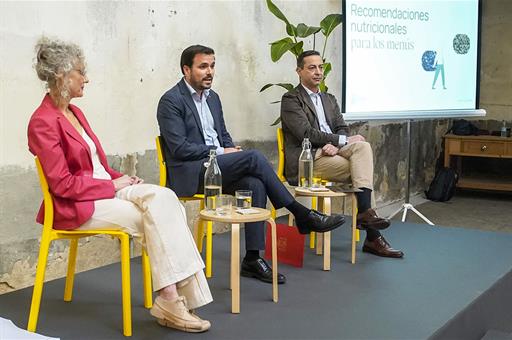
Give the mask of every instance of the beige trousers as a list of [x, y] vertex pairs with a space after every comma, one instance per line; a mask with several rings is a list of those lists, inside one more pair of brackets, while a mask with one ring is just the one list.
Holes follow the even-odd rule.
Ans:
[[[153, 285], [153, 289], [157, 291], [167, 286], [178, 283], [177, 287], [179, 295], [186, 296], [188, 307], [192, 309], [205, 305], [213, 300], [203, 271], [204, 265], [188, 226], [185, 210], [178, 198], [172, 190], [160, 186], [149, 184], [138, 184], [123, 188], [117, 192], [115, 198], [95, 201], [95, 210], [93, 216], [78, 229], [87, 230], [102, 228], [118, 228], [130, 234], [147, 249], [150, 261]], [[186, 285], [178, 284], [188, 278]]]
[[373, 154], [371, 146], [368, 142], [355, 142], [342, 147], [339, 151], [337, 155], [333, 156], [322, 155], [322, 149], [318, 149], [315, 155], [314, 166], [314, 175], [333, 182], [348, 182], [351, 180], [354, 188], [367, 188], [373, 190]]

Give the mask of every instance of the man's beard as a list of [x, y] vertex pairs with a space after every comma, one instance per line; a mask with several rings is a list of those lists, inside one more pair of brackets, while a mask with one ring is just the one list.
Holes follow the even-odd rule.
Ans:
[[[213, 81], [213, 77], [209, 77], [207, 78], [203, 78], [202, 82], [201, 80], [201, 86], [204, 88], [202, 89], [207, 89], [211, 88]], [[205, 81], [209, 81], [209, 84], [207, 85], [203, 85]]]
[[[204, 90], [212, 88], [211, 87], [213, 82], [213, 78], [203, 78], [203, 79], [197, 82], [196, 84], [196, 88], [200, 90]], [[204, 82], [206, 81], [211, 81], [206, 85]]]

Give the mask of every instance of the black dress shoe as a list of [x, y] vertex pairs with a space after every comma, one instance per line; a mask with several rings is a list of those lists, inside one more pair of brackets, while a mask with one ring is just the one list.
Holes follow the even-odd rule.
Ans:
[[[255, 278], [267, 283], [272, 283], [272, 268], [268, 264], [263, 258], [259, 258], [253, 261], [247, 261], [245, 258], [242, 262], [241, 271], [241, 275], [247, 277]], [[286, 281], [286, 277], [278, 272], [277, 279], [279, 284], [284, 284]]]
[[401, 250], [393, 249], [383, 236], [381, 236], [373, 241], [369, 241], [367, 238], [364, 242], [363, 249], [362, 247], [363, 252], [367, 252], [378, 256], [385, 257], [397, 258], [401, 258], [405, 255]]
[[345, 218], [341, 215], [337, 215], [337, 214], [329, 216], [319, 212], [315, 210], [310, 210], [309, 214], [305, 218], [296, 220], [297, 228], [301, 234], [308, 234], [312, 231], [321, 233], [325, 232], [330, 231], [339, 227], [345, 222]]

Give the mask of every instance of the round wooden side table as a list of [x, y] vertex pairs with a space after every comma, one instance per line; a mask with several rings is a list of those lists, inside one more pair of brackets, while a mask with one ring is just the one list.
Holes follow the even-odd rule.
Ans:
[[[354, 193], [336, 192], [331, 190], [325, 191], [315, 191], [300, 187], [295, 187], [294, 189], [296, 197], [316, 197], [318, 200], [318, 210], [330, 216], [331, 212], [331, 198], [338, 197], [343, 197]], [[317, 233], [316, 253], [320, 256], [323, 252], [323, 270], [330, 270], [331, 264], [330, 258], [331, 240], [331, 232], [326, 232], [324, 233]], [[357, 211], [357, 201], [354, 194], [352, 198], [352, 225], [351, 230], [352, 234], [351, 247], [351, 263], [355, 264], [355, 259], [357, 235], [356, 223]]]
[[241, 214], [236, 211], [236, 208], [232, 208], [228, 214], [224, 215], [218, 215], [214, 210], [200, 210], [200, 216], [201, 220], [206, 221], [226, 223], [231, 224], [231, 255], [230, 278], [230, 282], [232, 294], [232, 313], [240, 313], [240, 224], [251, 222], [268, 221], [271, 227], [272, 251], [272, 265], [273, 273], [272, 294], [274, 302], [278, 302], [278, 285], [277, 276], [278, 272], [277, 253], [277, 239], [275, 222], [271, 217], [271, 212], [265, 209], [253, 207], [257, 212], [253, 214]]

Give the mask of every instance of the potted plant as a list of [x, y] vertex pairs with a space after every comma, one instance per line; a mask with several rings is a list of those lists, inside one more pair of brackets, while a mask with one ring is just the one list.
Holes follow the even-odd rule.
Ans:
[[[324, 78], [320, 85], [320, 90], [324, 92], [328, 90], [325, 81], [332, 68], [332, 64], [325, 59], [325, 54], [328, 38], [337, 26], [342, 23], [342, 14], [329, 14], [320, 22], [319, 26], [309, 26], [303, 23], [295, 25], [291, 23], [277, 6], [270, 0], [266, 0], [267, 7], [272, 14], [285, 23], [287, 36], [274, 42], [270, 43], [270, 49], [271, 61], [278, 62], [285, 53], [290, 53], [294, 55], [296, 59], [304, 50], [304, 39], [313, 35], [313, 44], [312, 49], [316, 48], [316, 37], [319, 32], [324, 36], [324, 42], [321, 55], [324, 62]], [[270, 83], [263, 86], [260, 90], [260, 93], [273, 86], [278, 86], [283, 88], [288, 91], [293, 89], [295, 85], [288, 83]], [[280, 123], [280, 116], [274, 122], [272, 126], [276, 125]], [[279, 103], [281, 101], [275, 101], [271, 104]]]

